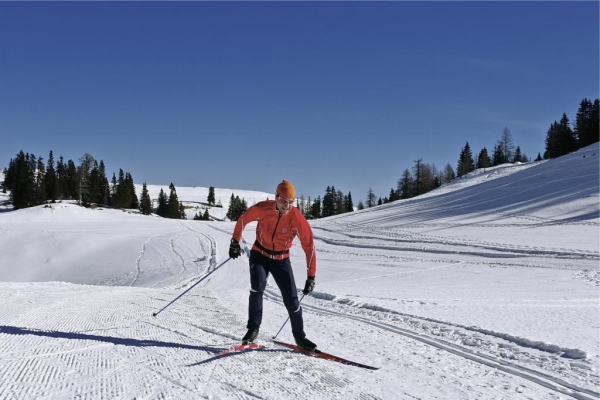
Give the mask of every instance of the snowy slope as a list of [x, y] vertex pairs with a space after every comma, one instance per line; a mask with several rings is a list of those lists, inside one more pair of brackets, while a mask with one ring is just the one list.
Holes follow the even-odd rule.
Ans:
[[[175, 187], [179, 201], [183, 203], [186, 208], [186, 215], [188, 219], [193, 219], [197, 212], [203, 214], [206, 208], [208, 208], [210, 216], [218, 220], [224, 220], [227, 212], [232, 194], [246, 201], [247, 205], [251, 206], [257, 202], [269, 199], [274, 199], [274, 194], [256, 191], [215, 188], [214, 191], [216, 205], [221, 205], [221, 207], [213, 207], [207, 205], [207, 201], [209, 192], [209, 188], [201, 187]], [[168, 197], [170, 192], [169, 185], [147, 185], [147, 189], [151, 198], [154, 202], [155, 207], [161, 188]], [[138, 198], [141, 194], [143, 185], [137, 184], [135, 185]]]
[[[316, 293], [303, 299], [306, 332], [321, 349], [352, 360], [381, 367], [375, 372], [295, 354], [270, 342], [287, 318], [276, 287], [269, 285], [265, 294], [265, 311], [259, 339], [268, 349], [211, 360], [215, 353], [234, 344], [244, 334], [249, 284], [246, 259], [225, 262], [233, 223], [165, 220], [116, 210], [87, 210], [68, 203], [0, 213], [0, 358], [0, 398], [95, 399], [99, 398], [326, 399], [599, 399], [600, 254], [597, 144], [556, 160], [481, 170], [418, 198], [311, 222], [315, 233], [318, 261]], [[304, 254], [297, 242], [290, 253], [299, 287], [305, 278]], [[209, 277], [156, 317], [151, 316], [212, 270]], [[177, 188], [180, 200], [205, 202], [205, 194], [188, 195], [185, 188]], [[288, 323], [277, 339], [292, 341]], [[253, 241], [253, 225], [244, 232], [245, 241]]]

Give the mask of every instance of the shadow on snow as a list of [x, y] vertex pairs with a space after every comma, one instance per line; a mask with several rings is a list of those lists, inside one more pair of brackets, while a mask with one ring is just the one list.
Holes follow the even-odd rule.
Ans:
[[162, 347], [175, 348], [204, 351], [212, 353], [222, 352], [223, 348], [204, 346], [191, 345], [180, 343], [151, 340], [143, 340], [128, 338], [123, 338], [97, 335], [73, 332], [67, 332], [40, 330], [0, 325], [0, 333], [12, 335], [32, 335], [53, 338], [77, 340], [90, 340], [109, 343], [117, 345], [140, 347]]

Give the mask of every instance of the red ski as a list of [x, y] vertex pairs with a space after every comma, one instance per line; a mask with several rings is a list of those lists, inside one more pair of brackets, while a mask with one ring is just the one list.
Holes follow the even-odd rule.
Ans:
[[247, 344], [241, 344], [233, 346], [219, 353], [218, 353], [212, 357], [213, 359], [219, 357], [234, 353], [243, 352], [252, 350], [256, 350], [264, 348], [264, 346], [262, 345], [257, 344], [253, 343], [249, 343]]
[[264, 348], [265, 346], [253, 343], [246, 344], [241, 344], [233, 346], [218, 353], [208, 359], [192, 364], [187, 366], [194, 366], [203, 364], [208, 363], [220, 358], [238, 353], [246, 352], [254, 350], [259, 350]]
[[376, 370], [380, 369], [380, 368], [367, 365], [359, 363], [344, 359], [340, 357], [329, 354], [316, 349], [313, 351], [307, 350], [294, 345], [278, 341], [273, 341], [274, 343], [288, 348], [294, 351], [313, 357], [320, 358], [341, 363], [344, 364], [358, 367], [372, 370]]

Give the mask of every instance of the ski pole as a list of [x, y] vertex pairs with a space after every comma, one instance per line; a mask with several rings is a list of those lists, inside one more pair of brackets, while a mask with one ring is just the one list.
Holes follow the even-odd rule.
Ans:
[[[276, 339], [279, 334], [284, 327], [287, 323], [290, 318], [288, 314], [288, 317], [284, 323], [275, 336], [273, 336], [272, 340]], [[305, 296], [305, 294], [303, 294], [299, 301], [299, 306]]]
[[152, 313], [152, 316], [156, 317], [156, 316], [176, 301], [188, 292], [205, 279], [231, 259], [231, 257], [230, 257], [224, 261], [218, 266], [214, 269], [208, 273], [201, 279], [169, 303], [160, 310], [157, 312]]

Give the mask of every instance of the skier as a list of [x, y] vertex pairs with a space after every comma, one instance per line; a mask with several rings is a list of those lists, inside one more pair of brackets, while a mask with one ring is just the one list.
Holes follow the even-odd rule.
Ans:
[[289, 257], [289, 251], [293, 240], [297, 235], [306, 256], [307, 270], [307, 277], [303, 291], [305, 295], [313, 291], [315, 285], [316, 261], [312, 230], [302, 213], [293, 206], [295, 199], [295, 189], [293, 183], [283, 180], [276, 188], [275, 200], [266, 200], [253, 205], [239, 217], [233, 232], [228, 255], [234, 259], [240, 256], [241, 250], [239, 243], [246, 225], [257, 220], [256, 239], [252, 247], [249, 258], [251, 287], [249, 299], [247, 332], [241, 341], [245, 343], [252, 342], [257, 338], [262, 319], [263, 303], [263, 295], [268, 275], [272, 275], [280, 291], [291, 321], [292, 331], [296, 344], [303, 349], [313, 351], [318, 346], [306, 338], [303, 326], [302, 310], [298, 301], [297, 290]]

